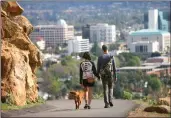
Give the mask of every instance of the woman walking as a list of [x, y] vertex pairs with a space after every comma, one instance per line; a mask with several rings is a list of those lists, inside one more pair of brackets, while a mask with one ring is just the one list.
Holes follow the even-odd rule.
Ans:
[[98, 74], [97, 76], [96, 68], [94, 62], [91, 61], [91, 58], [89, 52], [86, 52], [84, 53], [82, 58], [84, 59], [80, 64], [80, 82], [81, 86], [85, 87], [84, 88], [85, 96], [84, 95], [85, 100], [85, 104], [84, 109], [88, 109], [92, 108], [90, 106], [92, 98], [92, 87], [93, 87], [95, 83], [95, 79], [94, 75], [99, 78]]

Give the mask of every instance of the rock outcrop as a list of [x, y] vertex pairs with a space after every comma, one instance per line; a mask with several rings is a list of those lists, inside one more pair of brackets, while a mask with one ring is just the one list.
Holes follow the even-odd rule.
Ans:
[[28, 36], [32, 31], [33, 27], [26, 17], [25, 17], [21, 15], [24, 10], [19, 5], [16, 1], [1, 1], [1, 21], [2, 25], [1, 30], [1, 75], [2, 79], [1, 86], [1, 101], [20, 106], [24, 105], [28, 102], [36, 102], [38, 98], [38, 90], [37, 79], [35, 75], [36, 69], [41, 66], [42, 62], [38, 48], [32, 43]]
[[144, 109], [144, 111], [149, 112], [165, 113], [171, 113], [170, 106], [171, 108], [170, 97], [170, 92], [168, 92], [168, 96], [164, 98], [159, 98], [158, 102], [157, 100], [157, 105], [155, 106], [149, 106]]
[[169, 106], [163, 105], [159, 105], [157, 106], [150, 106], [145, 108], [144, 111], [148, 112], [152, 112], [163, 113], [171, 113], [170, 108]]

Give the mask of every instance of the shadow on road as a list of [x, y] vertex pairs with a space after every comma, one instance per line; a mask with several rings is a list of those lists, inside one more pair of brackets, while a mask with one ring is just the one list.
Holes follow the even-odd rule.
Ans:
[[73, 109], [61, 109], [50, 111], [53, 112], [59, 112], [64, 111], [62, 112], [67, 111], [73, 111], [86, 110], [90, 110], [101, 109], [105, 109], [103, 108], [92, 108], [90, 109], [77, 109], [79, 110]]

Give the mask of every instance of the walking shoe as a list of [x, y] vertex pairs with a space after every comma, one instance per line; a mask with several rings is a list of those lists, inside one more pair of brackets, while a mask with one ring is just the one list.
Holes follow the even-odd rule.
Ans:
[[89, 107], [88, 105], [88, 109], [91, 109], [90, 105]]
[[85, 104], [84, 109], [87, 109], [88, 108], [88, 104]]
[[103, 107], [105, 108], [109, 108], [110, 107], [109, 104], [107, 104]]
[[113, 103], [111, 102], [109, 102], [110, 106], [113, 107]]

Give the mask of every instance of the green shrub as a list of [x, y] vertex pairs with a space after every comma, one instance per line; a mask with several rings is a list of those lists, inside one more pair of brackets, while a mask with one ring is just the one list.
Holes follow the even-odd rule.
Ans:
[[133, 95], [133, 99], [140, 99], [141, 98], [140, 94], [137, 93]]
[[142, 100], [145, 102], [149, 101], [148, 100], [147, 96], [144, 96]]
[[102, 99], [103, 98], [103, 94], [102, 93], [100, 94], [95, 94], [93, 95], [93, 99]]
[[42, 97], [38, 96], [37, 103], [45, 103], [45, 101]]
[[151, 98], [148, 102], [149, 105], [157, 105], [157, 101], [155, 100], [151, 100]]
[[130, 92], [124, 91], [123, 98], [128, 100], [132, 100], [132, 94]]
[[114, 89], [114, 90], [113, 94], [116, 99], [120, 99], [123, 98], [123, 89], [124, 88], [120, 87], [121, 86], [117, 83]]

